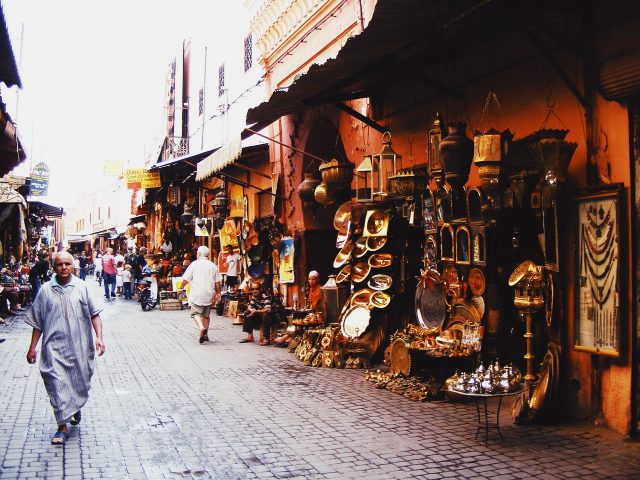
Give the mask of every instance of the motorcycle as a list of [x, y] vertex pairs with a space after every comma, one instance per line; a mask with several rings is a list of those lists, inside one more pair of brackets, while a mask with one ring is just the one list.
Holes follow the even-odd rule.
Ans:
[[159, 290], [157, 278], [158, 272], [153, 272], [150, 276], [146, 277], [140, 282], [138, 284], [137, 288], [141, 289], [138, 300], [140, 303], [143, 311], [147, 311], [152, 309], [159, 304]]

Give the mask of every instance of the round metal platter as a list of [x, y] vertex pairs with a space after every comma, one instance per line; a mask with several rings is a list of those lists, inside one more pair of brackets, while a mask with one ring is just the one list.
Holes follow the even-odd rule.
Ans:
[[451, 316], [449, 321], [445, 327], [448, 328], [455, 323], [465, 323], [469, 322], [474, 323], [480, 323], [481, 319], [476, 308], [469, 302], [465, 300], [458, 300], [453, 307]]
[[387, 231], [389, 222], [389, 216], [387, 213], [380, 210], [369, 210], [365, 219], [365, 236], [386, 236]]
[[379, 291], [383, 291], [389, 289], [391, 286], [393, 281], [391, 276], [384, 274], [376, 274], [371, 277], [368, 282], [369, 288]]
[[534, 413], [536, 413], [542, 408], [547, 397], [549, 387], [552, 368], [549, 361], [546, 361], [546, 355], [539, 377], [539, 379], [534, 388], [530, 399], [529, 400], [529, 406]]
[[354, 293], [351, 299], [351, 305], [353, 306], [360, 305], [365, 307], [369, 305], [374, 291], [368, 288], [364, 288]]
[[359, 283], [365, 280], [369, 273], [371, 269], [368, 263], [363, 261], [357, 263], [353, 265], [352, 269], [352, 273], [351, 277], [354, 282]]
[[386, 308], [391, 301], [391, 296], [385, 292], [379, 291], [375, 291], [370, 297], [369, 305], [376, 308]]
[[349, 260], [354, 246], [351, 241], [347, 241], [342, 248], [338, 253], [335, 259], [333, 264], [334, 268], [339, 268], [345, 264]]
[[475, 296], [481, 296], [485, 292], [486, 282], [485, 276], [483, 272], [478, 268], [473, 268], [469, 271], [468, 280], [469, 288]]
[[473, 296], [470, 301], [473, 306], [476, 310], [481, 318], [484, 316], [485, 310], [485, 303], [483, 297], [479, 296]]
[[442, 328], [444, 322], [446, 318], [446, 314], [447, 308], [445, 302], [445, 297], [444, 286], [441, 284], [434, 284], [432, 288], [424, 288], [419, 284], [416, 290], [415, 303], [416, 316], [419, 324], [425, 328], [431, 328], [435, 327]]
[[368, 250], [374, 252], [379, 250], [384, 247], [387, 242], [388, 238], [387, 236], [381, 236], [379, 237], [368, 237], [367, 242], [367, 246]]
[[387, 267], [391, 265], [393, 261], [393, 255], [388, 253], [378, 253], [371, 256], [368, 261], [369, 265], [374, 268], [383, 268]]
[[335, 213], [334, 218], [333, 225], [336, 230], [342, 233], [346, 233], [348, 230], [348, 225], [351, 219], [352, 201], [347, 201], [340, 206]]
[[348, 309], [344, 315], [341, 324], [341, 331], [343, 335], [349, 338], [356, 338], [363, 334], [369, 325], [370, 317], [370, 311], [366, 306], [356, 305]]
[[348, 264], [342, 267], [342, 268], [338, 273], [335, 278], [336, 283], [342, 283], [349, 280], [351, 272], [351, 266], [352, 265]]
[[[354, 249], [354, 255], [356, 258], [360, 258], [365, 255], [368, 251], [367, 242], [367, 238], [365, 237], [361, 237], [356, 241]], [[376, 237], [371, 237], [374, 238]]]
[[510, 276], [508, 281], [508, 285], [512, 287], [519, 283], [522, 279], [528, 272], [532, 265], [535, 266], [535, 264], [530, 260], [526, 260], [518, 265], [514, 270]]

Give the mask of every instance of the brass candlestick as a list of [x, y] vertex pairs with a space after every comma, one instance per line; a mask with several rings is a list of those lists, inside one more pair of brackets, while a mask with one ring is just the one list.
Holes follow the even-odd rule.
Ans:
[[526, 363], [525, 385], [527, 394], [527, 401], [531, 398], [533, 390], [533, 384], [536, 379], [536, 376], [533, 371], [533, 360], [535, 356], [533, 353], [533, 338], [534, 336], [532, 326], [534, 313], [543, 308], [545, 304], [544, 295], [544, 282], [543, 267], [536, 265], [530, 260], [526, 260], [516, 267], [509, 279], [508, 285], [515, 288], [514, 306], [519, 310], [520, 314], [525, 320], [525, 332], [524, 336], [526, 349], [526, 353], [524, 356]]

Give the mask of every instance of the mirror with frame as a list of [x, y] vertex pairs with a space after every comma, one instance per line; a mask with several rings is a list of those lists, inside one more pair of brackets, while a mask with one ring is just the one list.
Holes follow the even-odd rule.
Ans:
[[455, 240], [456, 238], [456, 244], [455, 253], [456, 263], [459, 264], [469, 265], [471, 262], [471, 254], [470, 233], [468, 227], [464, 226], [460, 226], [456, 231]]
[[468, 219], [470, 223], [479, 223], [483, 222], [482, 209], [483, 198], [480, 189], [476, 187], [472, 187], [467, 190], [467, 203]]
[[449, 224], [444, 224], [440, 231], [440, 238], [441, 244], [440, 248], [441, 254], [441, 259], [444, 261], [455, 261], [454, 250], [455, 246], [454, 241], [454, 231], [453, 227]]

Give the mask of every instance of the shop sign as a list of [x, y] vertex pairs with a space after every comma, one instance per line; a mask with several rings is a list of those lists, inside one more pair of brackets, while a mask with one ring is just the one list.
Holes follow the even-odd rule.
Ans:
[[212, 230], [213, 225], [211, 220], [205, 217], [203, 218], [197, 218], [195, 224], [195, 237], [209, 237]]
[[21, 195], [8, 184], [4, 183], [0, 183], [0, 204], [11, 203], [22, 203], [26, 208], [26, 203]]
[[31, 175], [30, 192], [28, 193], [32, 196], [46, 196], [48, 191], [48, 185], [50, 173], [50, 168], [43, 162], [41, 162], [36, 165], [33, 168]]
[[128, 189], [153, 188], [158, 188], [161, 186], [160, 173], [157, 171], [152, 172], [142, 168], [137, 169], [126, 169], [126, 181]]

